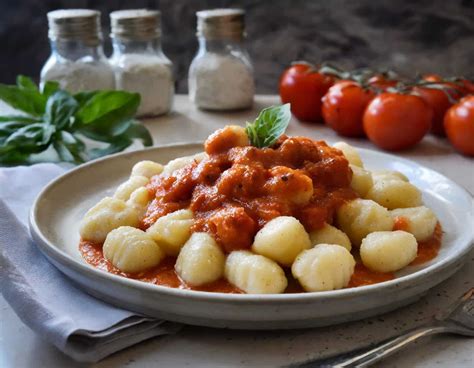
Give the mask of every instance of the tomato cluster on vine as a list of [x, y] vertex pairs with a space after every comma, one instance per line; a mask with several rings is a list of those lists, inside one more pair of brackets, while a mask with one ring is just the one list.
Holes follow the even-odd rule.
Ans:
[[318, 67], [305, 62], [295, 62], [281, 75], [279, 86], [280, 96], [283, 103], [291, 103], [292, 114], [301, 121], [323, 122], [334, 130], [340, 135], [350, 137], [366, 137], [379, 147], [386, 150], [400, 150], [409, 148], [417, 144], [429, 131], [439, 136], [446, 136], [457, 150], [466, 155], [474, 156], [474, 82], [464, 78], [445, 78], [432, 74], [413, 80], [402, 79], [392, 72], [379, 73], [366, 69], [347, 71], [328, 65]]

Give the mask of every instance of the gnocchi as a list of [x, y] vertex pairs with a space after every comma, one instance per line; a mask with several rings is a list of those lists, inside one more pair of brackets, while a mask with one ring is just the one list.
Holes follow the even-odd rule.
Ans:
[[350, 145], [345, 142], [338, 142], [333, 145], [333, 147], [339, 149], [343, 154], [350, 164], [363, 168], [363, 163], [358, 152], [357, 151], [354, 147]]
[[372, 176], [370, 172], [358, 166], [354, 165], [350, 165], [353, 174], [351, 181], [351, 187], [360, 197], [364, 198], [373, 185], [373, 181]]
[[310, 239], [313, 246], [324, 243], [329, 244], [334, 244], [339, 245], [345, 248], [349, 251], [351, 250], [351, 243], [349, 238], [344, 232], [337, 228], [328, 224], [326, 224], [321, 228], [313, 231], [309, 233]]
[[432, 210], [424, 206], [418, 206], [420, 207], [396, 209], [389, 212], [394, 219], [402, 217], [406, 222], [406, 228], [402, 229], [414, 235], [417, 241], [422, 242], [428, 240], [434, 233], [437, 222], [436, 216]]
[[385, 231], [392, 230], [394, 222], [388, 210], [371, 200], [360, 199], [356, 199], [342, 205], [337, 212], [337, 219], [339, 226], [344, 233], [346, 233], [353, 245], [358, 247], [361, 243], [362, 239], [369, 234], [376, 231]]
[[373, 232], [363, 239], [360, 249], [360, 254], [363, 264], [368, 268], [374, 271], [381, 272], [395, 272], [407, 266], [416, 258], [418, 246], [415, 237], [411, 234], [407, 232], [398, 230], [399, 231], [389, 231]]
[[137, 189], [146, 185], [149, 181], [148, 177], [140, 176], [131, 176], [128, 180], [120, 185], [116, 190], [114, 194], [114, 197], [125, 201], [129, 199], [132, 193]]
[[265, 294], [282, 293], [286, 289], [288, 282], [283, 269], [275, 262], [263, 256], [254, 254], [248, 251], [234, 251], [228, 255], [225, 265], [225, 276], [229, 282], [249, 294]]
[[224, 275], [225, 256], [222, 250], [211, 236], [206, 233], [193, 233], [181, 250], [175, 264], [176, 271], [182, 279], [191, 285], [197, 286], [209, 283], [219, 279]]
[[290, 266], [298, 254], [302, 251], [311, 247], [310, 239], [308, 234], [301, 223], [296, 218], [288, 216], [280, 216], [268, 222], [256, 235], [252, 247], [252, 251], [256, 253], [264, 256], [286, 266]]
[[131, 273], [137, 273], [148, 269], [159, 264], [164, 257], [164, 253], [156, 243], [143, 231], [134, 227], [122, 226], [111, 231], [106, 238], [103, 247], [104, 257], [112, 263], [117, 268], [124, 272]]
[[144, 216], [146, 210], [149, 202], [151, 200], [149, 192], [145, 187], [140, 187], [133, 191], [126, 203], [129, 207], [134, 208], [140, 219]]
[[422, 206], [422, 200], [420, 190], [410, 183], [402, 180], [394, 180], [390, 179], [388, 180], [380, 180], [376, 181], [365, 197], [374, 201], [388, 209], [404, 208]]
[[375, 170], [373, 171], [372, 172], [372, 176], [374, 180], [401, 180], [407, 182], [409, 181], [408, 177], [402, 173], [398, 171], [392, 170]]
[[194, 162], [200, 163], [203, 159], [207, 157], [207, 155], [205, 152], [201, 152], [194, 155], [182, 157], [175, 159], [170, 161], [165, 165], [161, 174], [164, 176], [168, 176], [172, 174], [173, 172], [182, 168]]
[[87, 212], [81, 222], [79, 231], [82, 239], [96, 243], [100, 243], [104, 242], [108, 233], [121, 226], [130, 226], [135, 227], [139, 225], [139, 220], [137, 212], [123, 201], [116, 198], [106, 197], [90, 209]]
[[157, 220], [152, 226], [147, 229], [147, 233], [157, 242], [167, 255], [173, 256], [177, 256], [184, 244], [189, 238], [191, 235], [191, 227], [193, 223], [193, 213], [189, 210], [178, 210], [162, 217]]
[[348, 285], [355, 268], [355, 261], [353, 257], [347, 249], [339, 245], [331, 244], [320, 244], [311, 249], [306, 250], [299, 254], [292, 266], [291, 270], [293, 275], [300, 283], [306, 291], [326, 291], [344, 288]]
[[134, 165], [132, 169], [131, 176], [140, 176], [148, 178], [150, 178], [153, 176], [161, 174], [163, 170], [163, 165], [160, 164], [153, 161], [146, 160], [138, 162]]

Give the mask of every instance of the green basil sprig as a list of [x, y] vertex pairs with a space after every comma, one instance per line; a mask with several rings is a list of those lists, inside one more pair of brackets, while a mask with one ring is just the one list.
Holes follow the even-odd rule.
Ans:
[[[18, 76], [16, 86], [0, 84], [0, 99], [15, 109], [21, 111], [22, 115], [0, 116], [0, 165], [31, 164], [32, 155], [40, 153], [52, 146], [62, 161], [80, 163], [99, 157], [121, 151], [131, 145], [134, 139], [140, 139], [145, 146], [153, 145], [152, 138], [147, 129], [133, 118], [140, 103], [140, 94], [121, 91], [100, 91], [84, 92], [73, 95], [66, 91], [60, 89], [58, 82], [46, 82], [41, 91], [29, 77]], [[83, 137], [107, 144], [104, 148], [88, 148]]]
[[279, 106], [273, 106], [263, 109], [253, 123], [246, 123], [246, 132], [252, 145], [259, 148], [269, 147], [273, 145], [286, 130], [290, 121], [291, 117], [290, 104], [286, 104]]

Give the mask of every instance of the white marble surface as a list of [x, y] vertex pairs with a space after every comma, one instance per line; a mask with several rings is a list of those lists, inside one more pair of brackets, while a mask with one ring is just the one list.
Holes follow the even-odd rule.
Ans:
[[[388, 314], [359, 322], [324, 328], [307, 330], [263, 332], [219, 330], [194, 327], [186, 327], [176, 335], [153, 339], [118, 353], [92, 366], [104, 368], [125, 366], [130, 367], [181, 367], [185, 366], [200, 367], [232, 367], [236, 366], [257, 367], [271, 367], [284, 365], [348, 350], [374, 342], [427, 322], [437, 312], [445, 308], [466, 290], [474, 286], [474, 252], [470, 253], [468, 263], [453, 277], [432, 290], [418, 302], [410, 306]], [[258, 110], [267, 105], [278, 103], [278, 98], [270, 96], [257, 96], [254, 111], [219, 114], [212, 114], [199, 111], [189, 104], [186, 96], [176, 96], [175, 113], [169, 116], [146, 121], [155, 139], [155, 144], [203, 140], [210, 132], [228, 123], [241, 124], [253, 118]], [[0, 367], [80, 367], [85, 366], [72, 361], [54, 348], [23, 324], [0, 296]], [[442, 335], [421, 341], [378, 364], [379, 367], [463, 367], [474, 366], [474, 340], [455, 336]], [[474, 194], [474, 160], [458, 155], [446, 141], [429, 136], [418, 147], [399, 154], [437, 170], [462, 185]], [[323, 125], [304, 124], [293, 121], [289, 129], [289, 135], [304, 135], [333, 142], [341, 139]], [[374, 148], [369, 142], [362, 140], [347, 140], [351, 143], [363, 147]]]

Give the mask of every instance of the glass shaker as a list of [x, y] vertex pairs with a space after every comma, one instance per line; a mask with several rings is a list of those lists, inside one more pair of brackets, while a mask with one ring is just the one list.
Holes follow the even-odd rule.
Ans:
[[197, 35], [199, 42], [199, 49], [190, 66], [188, 80], [189, 97], [198, 108], [210, 110], [233, 110], [251, 108], [255, 91], [253, 69], [250, 58], [243, 44], [244, 36], [244, 11], [240, 9], [215, 9], [197, 12]]
[[52, 11], [47, 14], [49, 26], [49, 36], [51, 47], [51, 54], [41, 71], [41, 85], [46, 81], [58, 81], [61, 88], [73, 93], [84, 91], [107, 89], [114, 89], [115, 83], [112, 69], [103, 53], [101, 34], [100, 12], [87, 9], [70, 9]]
[[113, 45], [114, 52], [110, 60], [114, 70], [117, 89], [121, 89], [141, 94], [141, 102], [137, 113], [140, 117], [161, 115], [170, 111], [172, 105], [174, 92], [174, 81], [171, 62], [164, 54], [161, 47], [161, 20], [159, 11], [140, 9], [142, 10], [131, 10], [115, 11], [110, 14]]

